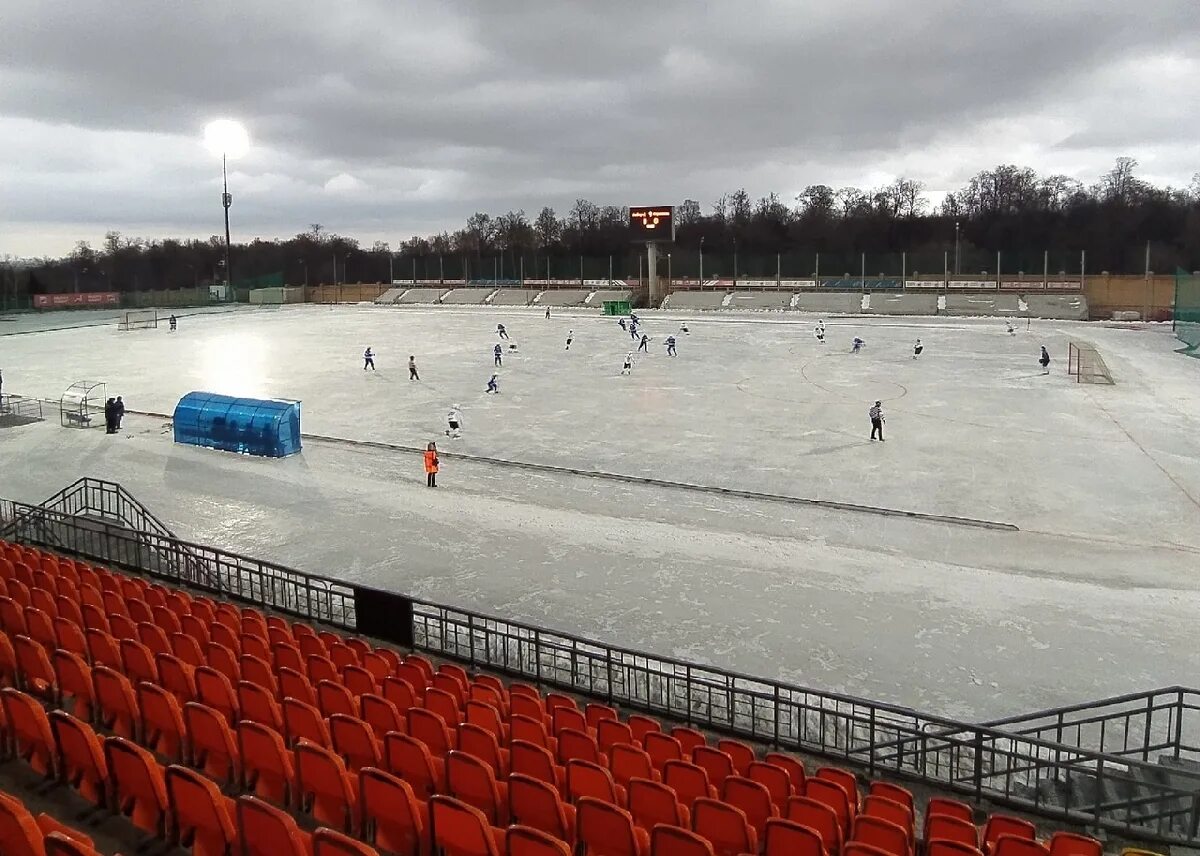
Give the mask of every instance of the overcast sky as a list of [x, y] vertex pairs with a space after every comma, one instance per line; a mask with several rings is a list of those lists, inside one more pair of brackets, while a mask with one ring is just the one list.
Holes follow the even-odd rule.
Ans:
[[1196, 0], [851, 0], [553, 0], [406, 1], [402, 0], [210, 0], [202, 3], [155, 0], [7, 0], [0, 16], [0, 255], [63, 254], [80, 238], [96, 243], [108, 228], [143, 237], [207, 236], [221, 231], [220, 166], [202, 145], [202, 127], [213, 118], [232, 117], [247, 125], [254, 146], [230, 173], [234, 240], [290, 236], [314, 223], [367, 242], [460, 227], [470, 213], [554, 205], [563, 214], [577, 196], [618, 205], [699, 199], [706, 209], [721, 193], [743, 185], [755, 197], [775, 190], [787, 201], [809, 183], [873, 187], [902, 175], [923, 181], [934, 194], [956, 188], [978, 170], [1008, 161], [1093, 182], [1120, 154], [1137, 157], [1143, 178], [1183, 186], [1200, 167], [1200, 2]]

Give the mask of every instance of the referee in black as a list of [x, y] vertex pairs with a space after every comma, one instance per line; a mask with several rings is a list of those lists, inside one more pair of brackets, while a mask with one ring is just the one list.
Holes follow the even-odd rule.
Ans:
[[875, 440], [877, 435], [880, 442], [884, 441], [883, 430], [884, 419], [881, 406], [881, 401], [876, 401], [873, 407], [870, 408], [869, 415], [872, 427], [870, 438], [871, 442]]

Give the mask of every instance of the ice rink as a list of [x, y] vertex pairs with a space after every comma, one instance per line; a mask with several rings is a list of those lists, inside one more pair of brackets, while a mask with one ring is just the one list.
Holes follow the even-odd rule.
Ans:
[[[101, 379], [133, 409], [167, 414], [189, 390], [302, 399], [305, 433], [415, 447], [435, 439], [444, 451], [690, 484], [671, 488], [445, 457], [437, 491], [426, 489], [418, 455], [343, 442], [307, 440], [303, 455], [273, 462], [174, 445], [161, 417], [131, 416], [121, 436], [59, 428], [56, 409], [47, 406], [47, 423], [0, 430], [0, 497], [38, 502], [83, 474], [121, 482], [185, 538], [617, 643], [818, 687], [904, 703], [946, 715], [985, 718], [1157, 685], [1194, 682], [1200, 655], [1195, 617], [1200, 609], [1200, 362], [1176, 354], [1170, 329], [1037, 321], [1012, 337], [993, 319], [830, 318], [825, 346], [812, 336], [815, 315], [687, 316], [691, 334], [679, 333], [681, 315], [644, 313], [651, 344], [628, 378], [620, 375], [622, 357], [636, 345], [612, 318], [535, 310], [307, 306], [184, 316], [179, 329], [120, 333], [98, 313], [63, 313], [0, 323], [0, 361], [5, 391], [56, 399], [73, 380]], [[977, 518], [1008, 528], [978, 528], [885, 513], [731, 496], [694, 487], [727, 488], [921, 514]], [[1067, 341], [1095, 344], [1116, 376], [1116, 386], [1078, 385], [1066, 373]], [[484, 394], [499, 322], [520, 348], [504, 355], [499, 397]], [[455, 442], [441, 436], [450, 404], [461, 405], [466, 435]], [[870, 443], [867, 409], [883, 401], [887, 442]], [[1044, 343], [1054, 359], [1047, 377], [1035, 361]], [[362, 371], [365, 347], [375, 350], [378, 372]], [[407, 380], [408, 355], [415, 355], [422, 381]], [[664, 355], [667, 334], [679, 338], [679, 357]], [[849, 353], [856, 333], [868, 342], [861, 354]]]

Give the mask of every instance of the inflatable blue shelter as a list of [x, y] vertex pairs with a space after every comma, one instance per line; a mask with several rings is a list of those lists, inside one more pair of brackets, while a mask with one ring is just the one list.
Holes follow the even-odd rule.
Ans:
[[301, 452], [300, 402], [291, 400], [241, 398], [197, 391], [182, 397], [174, 410], [174, 436], [175, 442], [258, 456], [281, 457]]

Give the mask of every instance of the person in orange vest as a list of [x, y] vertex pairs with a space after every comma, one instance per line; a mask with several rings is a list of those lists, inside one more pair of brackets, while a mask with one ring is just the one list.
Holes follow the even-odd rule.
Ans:
[[430, 442], [424, 454], [424, 465], [427, 476], [427, 487], [436, 487], [436, 477], [439, 467], [439, 459], [437, 453], [435, 442]]

